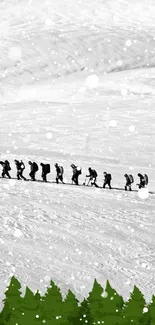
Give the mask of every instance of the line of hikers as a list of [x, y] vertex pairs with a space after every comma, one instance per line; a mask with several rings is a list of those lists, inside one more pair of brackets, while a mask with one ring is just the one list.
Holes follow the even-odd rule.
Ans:
[[[86, 175], [85, 182], [82, 184], [87, 186], [91, 183], [91, 186], [100, 187], [96, 184], [98, 175], [95, 169], [92, 169], [90, 166], [88, 169], [89, 173], [90, 174]], [[73, 184], [79, 185], [79, 177], [82, 173], [82, 169], [77, 166], [73, 164], [71, 164], [72, 172], [72, 177], [71, 179]], [[23, 173], [25, 169], [25, 165], [23, 161], [22, 160], [20, 161], [15, 159], [14, 162], [16, 166], [17, 174], [17, 178], [18, 180], [22, 179], [25, 180], [27, 179], [23, 176]], [[64, 173], [64, 167], [55, 162], [56, 176], [56, 183], [62, 182], [64, 185], [64, 179], [63, 181]], [[11, 169], [10, 164], [8, 160], [3, 161], [0, 161], [0, 165], [2, 166], [2, 178], [7, 177], [10, 179], [11, 177], [9, 173]], [[39, 169], [38, 164], [35, 162], [29, 161], [28, 163], [30, 166], [30, 171], [29, 175], [32, 181], [36, 181], [36, 173]], [[39, 163], [42, 169], [42, 173], [41, 176], [44, 182], [47, 182], [47, 176], [50, 172], [50, 164]], [[126, 192], [127, 190], [131, 191], [132, 189], [131, 187], [134, 182], [134, 177], [130, 174], [125, 174], [124, 176], [126, 180], [125, 188]], [[144, 188], [148, 183], [148, 177], [146, 174], [142, 175], [143, 174], [138, 173], [137, 177], [138, 176], [140, 180], [140, 184], [136, 184], [140, 188]], [[105, 172], [103, 173], [104, 177], [103, 188], [105, 188], [107, 184], [110, 190], [111, 189], [111, 185], [112, 177], [110, 173]], [[87, 177], [88, 178], [88, 182], [86, 182]]]

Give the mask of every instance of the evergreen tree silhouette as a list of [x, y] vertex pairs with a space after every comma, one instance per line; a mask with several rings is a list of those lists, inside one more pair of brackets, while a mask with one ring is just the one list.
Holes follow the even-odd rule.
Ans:
[[140, 325], [143, 314], [143, 310], [146, 304], [145, 300], [142, 293], [140, 291], [135, 285], [133, 291], [130, 295], [130, 297], [128, 301], [124, 303], [124, 306], [122, 311], [123, 323], [125, 325], [129, 325], [127, 324], [132, 323], [132, 325]]
[[153, 294], [150, 304], [148, 306], [148, 312], [150, 316], [150, 324], [148, 325], [154, 325], [155, 323], [155, 297]]
[[105, 290], [104, 295], [104, 315], [103, 317], [104, 325], [109, 325], [114, 324], [112, 325], [117, 325], [122, 323], [122, 318], [121, 316], [123, 304], [124, 302], [122, 296], [118, 295], [118, 294], [111, 286], [109, 282], [110, 281], [107, 281]]
[[60, 324], [67, 325], [79, 325], [78, 315], [79, 311], [78, 301], [73, 293], [69, 290], [67, 295], [64, 301], [63, 302], [63, 312], [62, 323]]
[[57, 324], [57, 325], [61, 324], [62, 320], [63, 303], [62, 296], [60, 290], [55, 284], [52, 280], [50, 283], [50, 285], [48, 289], [47, 287], [47, 291], [41, 300], [41, 310], [42, 318], [47, 321], [46, 322], [45, 324], [48, 325], [53, 325]]
[[4, 306], [1, 313], [0, 319], [0, 323], [5, 324], [6, 322], [6, 324], [10, 321], [11, 317], [16, 317], [21, 307], [21, 303], [22, 299], [21, 294], [20, 288], [21, 290], [21, 285], [19, 281], [13, 276], [11, 279], [10, 283], [5, 293], [5, 299], [3, 300]]
[[40, 313], [40, 296], [38, 292], [35, 294], [27, 287], [26, 286], [26, 291], [24, 297], [22, 298], [21, 307], [17, 314], [13, 315], [10, 320], [9, 323], [9, 325], [15, 325], [16, 323], [19, 325], [25, 325], [29, 324], [34, 325], [39, 325], [43, 324], [42, 321]]
[[93, 320], [91, 316], [90, 308], [89, 303], [87, 299], [84, 299], [81, 303], [79, 307], [78, 320], [79, 324], [82, 325], [86, 325], [87, 322], [87, 325], [93, 325]]
[[92, 290], [89, 294], [88, 298], [87, 298], [89, 305], [90, 309], [90, 313], [93, 323], [96, 323], [96, 325], [99, 321], [101, 324], [104, 320], [105, 311], [104, 306], [104, 298], [102, 297], [103, 289], [99, 283], [98, 283], [95, 278], [94, 284]]

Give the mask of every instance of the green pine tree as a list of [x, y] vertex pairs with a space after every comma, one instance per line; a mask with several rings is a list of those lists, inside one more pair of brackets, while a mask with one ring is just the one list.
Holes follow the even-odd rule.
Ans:
[[73, 293], [69, 290], [67, 295], [64, 301], [63, 302], [63, 312], [62, 323], [60, 324], [67, 325], [79, 325], [78, 315], [79, 311], [78, 301]]
[[104, 294], [104, 315], [103, 317], [104, 325], [109, 325], [113, 324], [114, 325], [118, 325], [122, 323], [122, 318], [121, 316], [123, 304], [124, 302], [122, 296], [118, 295], [118, 294], [111, 286], [108, 280], [107, 282]]
[[50, 287], [46, 289], [48, 290], [47, 291], [41, 300], [41, 310], [42, 318], [47, 321], [46, 322], [45, 324], [48, 325], [53, 325], [57, 324], [57, 325], [61, 324], [62, 315], [63, 307], [63, 303], [62, 296], [60, 290], [55, 284], [52, 280], [50, 283]]
[[130, 297], [128, 301], [124, 303], [124, 306], [122, 311], [123, 323], [125, 325], [129, 325], [127, 324], [132, 323], [132, 325], [140, 325], [141, 323], [141, 319], [143, 315], [143, 310], [146, 304], [145, 300], [142, 293], [140, 291], [135, 285], [133, 291], [130, 295]]
[[140, 321], [140, 324], [143, 325], [152, 325], [151, 322], [151, 315], [149, 309], [148, 312], [144, 312]]
[[[26, 291], [21, 304], [21, 308], [20, 312], [18, 316], [18, 322], [17, 320], [18, 325], [35, 324], [41, 324], [40, 305], [40, 296], [38, 292], [35, 294], [27, 287], [26, 286]], [[11, 324], [9, 325], [14, 325], [12, 324]]]
[[89, 303], [87, 299], [84, 299], [81, 303], [79, 307], [78, 319], [78, 323], [81, 325], [86, 325], [87, 322], [87, 325], [93, 325], [93, 321], [91, 316]]
[[42, 325], [42, 321], [40, 313], [40, 296], [38, 292], [35, 295], [27, 286], [26, 289], [25, 295], [22, 299], [20, 308], [16, 314], [11, 316], [10, 320], [8, 325], [17, 325], [15, 324], [21, 325], [25, 325], [29, 324], [34, 325]]
[[8, 323], [11, 318], [12, 317], [14, 316], [15, 317], [21, 307], [21, 303], [22, 299], [21, 294], [20, 288], [21, 290], [21, 285], [19, 281], [13, 276], [11, 279], [10, 283], [5, 293], [5, 299], [3, 300], [4, 306], [1, 313], [0, 324], [2, 321], [2, 324]]
[[150, 304], [148, 306], [148, 312], [150, 316], [150, 324], [148, 325], [154, 325], [155, 323], [155, 297], [153, 294]]
[[87, 299], [89, 304], [90, 310], [91, 320], [92, 318], [93, 323], [97, 324], [98, 322], [102, 323], [104, 318], [105, 311], [104, 306], [104, 298], [102, 297], [103, 291], [103, 289], [99, 283], [98, 283], [95, 278], [94, 284], [92, 290], [89, 294], [88, 298]]

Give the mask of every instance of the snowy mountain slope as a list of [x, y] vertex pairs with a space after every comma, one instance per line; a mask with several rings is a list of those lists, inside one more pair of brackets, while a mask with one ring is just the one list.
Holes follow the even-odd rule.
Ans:
[[62, 76], [75, 75], [75, 73], [83, 71], [88, 74], [94, 71], [102, 75], [106, 72], [143, 67], [153, 67], [155, 60], [154, 51], [155, 47], [154, 32], [153, 2], [149, 3], [145, 2], [130, 3], [123, 1], [97, 1], [93, 2], [87, 1], [75, 1], [73, 2], [65, 1], [62, 6], [62, 2], [45, 1], [39, 2], [35, 0], [30, 2], [20, 1], [10, 1], [10, 4], [1, 3], [0, 8], [3, 16], [0, 27], [1, 35], [0, 49], [1, 49], [0, 67], [1, 75], [1, 95], [6, 94], [9, 84], [11, 93], [13, 88], [15, 88], [23, 85], [40, 83], [49, 81], [52, 85], [53, 78], [58, 79]]
[[[103, 172], [107, 171], [112, 173], [114, 187], [122, 188], [124, 184], [124, 173], [132, 173], [135, 178], [134, 190], [138, 181], [137, 172], [148, 173], [150, 181], [149, 189], [155, 191], [154, 166], [154, 143], [155, 107], [154, 88], [155, 83], [154, 56], [155, 45], [154, 34], [154, 1], [130, 1], [62, 1], [15, 1], [0, 2], [1, 19], [0, 26], [0, 77], [0, 119], [1, 123], [0, 134], [0, 160], [9, 159], [12, 167], [11, 174], [15, 178], [14, 158], [24, 159], [26, 166], [25, 174], [28, 178], [28, 167], [27, 162], [31, 159], [51, 163], [52, 171], [48, 179], [55, 180], [54, 162], [63, 163], [65, 170], [65, 178], [69, 183], [71, 176], [70, 164], [74, 161], [84, 169], [79, 181], [83, 183], [89, 166], [96, 168], [98, 173], [98, 183], [102, 185]], [[59, 284], [64, 294], [69, 287], [81, 298], [91, 289], [94, 276], [103, 286], [107, 279], [126, 299], [135, 282], [145, 294], [146, 299], [151, 299], [150, 295], [154, 290], [154, 196], [150, 195], [144, 202], [136, 193], [127, 193], [117, 190], [104, 190], [90, 188], [26, 182], [9, 181], [0, 179], [0, 196], [1, 236], [0, 240], [1, 258], [1, 295], [11, 275], [15, 273], [21, 281], [35, 290], [39, 286], [43, 292], [51, 277]], [[86, 78], [91, 74], [97, 74], [100, 80], [95, 85]]]
[[[145, 294], [146, 299], [151, 299], [150, 295], [154, 288], [154, 195], [150, 195], [147, 200], [141, 200], [136, 192], [130, 193], [117, 190], [106, 190], [74, 186], [26, 182], [0, 179], [1, 215], [1, 287], [5, 288], [11, 274], [15, 273], [23, 283], [27, 284], [35, 291], [38, 287], [43, 292], [51, 277], [59, 284], [64, 295], [69, 287], [75, 292], [80, 299], [87, 294], [91, 288], [94, 277], [104, 286], [107, 277], [116, 289], [126, 298], [135, 282]], [[149, 176], [150, 182], [149, 186], [150, 190], [155, 190], [154, 171], [154, 145], [153, 136], [155, 119], [154, 112], [154, 98], [137, 95], [120, 100], [118, 94], [115, 98], [111, 95], [109, 104], [109, 97], [105, 96], [103, 101], [99, 96], [95, 104], [90, 102], [69, 104], [45, 102], [19, 102], [2, 105], [0, 118], [3, 122], [0, 132], [1, 146], [0, 144], [1, 159], [10, 159], [12, 168], [11, 175], [16, 176], [13, 160], [16, 158], [23, 159], [26, 165], [25, 174], [28, 178], [29, 169], [28, 162], [30, 158], [38, 163], [42, 161], [51, 163], [51, 173], [47, 179], [55, 180], [54, 162], [63, 163], [65, 170], [65, 181], [70, 182], [71, 174], [70, 163], [75, 162], [83, 168], [83, 173], [80, 177], [80, 184], [84, 181], [90, 165], [98, 171], [98, 184], [102, 185], [103, 171], [112, 172], [112, 185], [121, 189], [124, 185], [124, 176], [125, 172], [134, 174], [135, 179], [134, 190], [138, 181], [137, 172], [146, 172]], [[41, 179], [39, 170], [37, 178]]]
[[135, 282], [150, 300], [150, 293], [155, 291], [154, 284], [154, 211], [154, 198], [150, 196], [146, 203], [135, 197], [135, 193], [118, 193], [114, 191], [106, 191], [82, 187], [78, 188], [60, 185], [24, 183], [16, 181], [8, 182], [3, 180], [0, 187], [1, 201], [0, 207], [2, 220], [1, 229], [4, 238], [0, 240], [1, 256], [1, 288], [4, 289], [6, 279], [15, 272], [24, 284], [29, 285], [35, 291], [38, 287], [43, 292], [51, 277], [59, 284], [64, 294], [70, 287], [80, 299], [91, 289], [93, 279], [97, 278], [100, 283], [105, 284], [106, 279], [110, 279], [111, 283], [126, 299]]

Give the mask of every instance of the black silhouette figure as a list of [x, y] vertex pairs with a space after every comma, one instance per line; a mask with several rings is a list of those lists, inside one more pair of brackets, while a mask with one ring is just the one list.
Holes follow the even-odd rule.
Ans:
[[93, 186], [98, 187], [98, 185], [96, 183], [97, 177], [98, 175], [95, 169], [92, 169], [90, 166], [88, 169], [89, 173], [90, 174], [85, 176], [90, 178], [89, 179], [87, 185], [88, 186], [91, 181], [91, 186], [95, 185]]
[[59, 180], [64, 184], [63, 178], [64, 170], [63, 166], [59, 166], [58, 163], [55, 163], [56, 173], [57, 173], [56, 177], [56, 181], [57, 185], [59, 182]]
[[140, 186], [139, 187], [139, 189], [142, 188], [146, 187], [145, 186], [145, 179], [143, 175], [139, 173], [137, 175], [140, 179], [140, 183], [136, 185]]
[[75, 183], [77, 185], [79, 185], [78, 179], [80, 174], [82, 174], [82, 168], [78, 168], [80, 167], [73, 165], [75, 164], [71, 164], [71, 167], [73, 171], [72, 179], [70, 180], [72, 180], [72, 184]]
[[32, 181], [35, 181], [37, 179], [35, 177], [36, 173], [38, 170], [39, 169], [37, 164], [38, 163], [34, 162], [29, 161], [30, 168], [30, 172], [29, 175], [30, 176]]
[[104, 180], [103, 187], [104, 189], [106, 185], [108, 185], [110, 190], [111, 188], [111, 181], [112, 179], [111, 174], [110, 174], [106, 172], [102, 173], [104, 174]]
[[6, 175], [10, 180], [11, 178], [11, 177], [9, 173], [9, 172], [11, 169], [10, 164], [8, 160], [3, 161], [5, 162], [1, 161], [0, 162], [1, 166], [2, 164], [2, 177], [4, 178]]
[[41, 176], [43, 180], [43, 182], [47, 182], [47, 174], [50, 173], [50, 164], [46, 164], [42, 163], [40, 165], [42, 168], [42, 175]]
[[23, 161], [21, 160], [22, 161], [14, 160], [16, 166], [17, 172], [17, 178], [18, 180], [22, 179], [26, 181], [26, 179], [23, 175], [23, 171], [25, 170], [25, 165]]
[[134, 179], [132, 175], [125, 174], [124, 176], [126, 179], [125, 190], [127, 191], [128, 188], [130, 192], [131, 190], [132, 192], [132, 190], [131, 186], [134, 181]]

